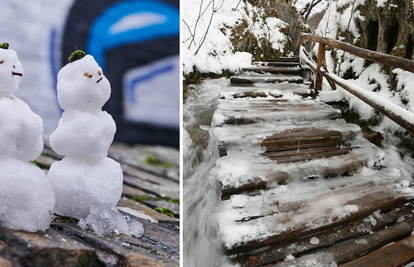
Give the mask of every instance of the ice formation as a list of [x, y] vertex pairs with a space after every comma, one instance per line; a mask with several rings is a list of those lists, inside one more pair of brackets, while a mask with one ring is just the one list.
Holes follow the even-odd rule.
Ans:
[[42, 119], [30, 109], [28, 105], [12, 94], [17, 90], [23, 74], [23, 67], [14, 50], [8, 49], [8, 44], [1, 44], [0, 49], [0, 162], [0, 225], [14, 229], [19, 229], [33, 232], [47, 229], [50, 225], [55, 203], [55, 195], [47, 180], [45, 173], [39, 168], [27, 162], [38, 158], [43, 148], [43, 141], [42, 137], [43, 127]]
[[50, 145], [55, 152], [66, 157], [52, 165], [48, 174], [48, 178], [56, 195], [56, 214], [70, 216], [80, 219], [88, 217], [91, 207], [95, 204], [100, 204], [108, 209], [115, 208], [122, 192], [123, 175], [119, 163], [107, 157], [107, 152], [115, 134], [116, 127], [111, 115], [102, 110], [102, 106], [109, 99], [111, 90], [109, 82], [92, 56], [86, 55], [81, 51], [76, 51], [73, 55], [81, 54], [80, 59], [71, 62], [62, 68], [58, 74], [58, 81], [57, 88], [59, 104], [64, 110], [57, 128], [50, 136]]

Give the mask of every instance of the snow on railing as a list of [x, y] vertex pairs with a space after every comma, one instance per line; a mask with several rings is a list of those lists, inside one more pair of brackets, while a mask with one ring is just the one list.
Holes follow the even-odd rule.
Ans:
[[[335, 88], [335, 83], [339, 85], [344, 89], [351, 93], [407, 130], [414, 133], [414, 113], [411, 112], [380, 97], [375, 94], [364, 89], [327, 71], [325, 67], [325, 46], [329, 45], [363, 58], [406, 70], [414, 73], [414, 61], [364, 49], [338, 41], [324, 37], [301, 33], [300, 36], [300, 60], [306, 64], [316, 73], [315, 90], [315, 97], [322, 86], [322, 76], [326, 78], [334, 90]], [[317, 64], [313, 63], [303, 45], [303, 37], [319, 43], [318, 60]], [[321, 69], [323, 66], [325, 70]]]

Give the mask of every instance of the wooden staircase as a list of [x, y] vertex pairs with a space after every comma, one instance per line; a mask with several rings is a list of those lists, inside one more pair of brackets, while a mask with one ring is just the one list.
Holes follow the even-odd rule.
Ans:
[[[387, 166], [384, 152], [363, 137], [360, 127], [341, 119], [341, 112], [324, 103], [310, 99], [311, 88], [303, 84], [298, 59], [284, 59], [258, 63], [252, 68], [243, 69], [244, 73], [231, 78], [232, 85], [220, 91], [220, 102], [214, 115], [210, 135], [216, 140], [220, 158], [216, 161], [215, 184], [221, 199], [214, 208], [208, 234], [213, 241], [217, 236], [224, 254], [229, 256], [231, 262], [246, 266], [335, 266], [345, 263], [349, 266], [359, 266], [357, 259], [366, 254], [370, 257], [381, 257], [381, 246], [407, 238], [405, 242], [411, 242], [409, 236], [414, 225], [414, 220], [412, 216], [414, 191], [398, 170]], [[403, 249], [411, 251], [410, 257], [398, 254], [397, 242], [391, 250], [405, 262], [414, 261], [414, 246]], [[379, 266], [374, 259], [370, 265], [365, 259], [363, 266]], [[316, 265], [304, 265], [314, 260]]]

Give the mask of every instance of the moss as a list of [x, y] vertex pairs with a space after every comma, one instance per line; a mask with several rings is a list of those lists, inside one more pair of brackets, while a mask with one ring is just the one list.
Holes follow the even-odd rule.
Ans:
[[9, 47], [9, 43], [2, 43], [1, 45], [0, 43], [0, 48], [4, 49], [8, 49]]
[[173, 218], [179, 218], [179, 214], [175, 213], [171, 210], [167, 208], [160, 207], [156, 207], [154, 210], [160, 213], [164, 214]]
[[72, 62], [73, 62], [82, 58], [87, 54], [83, 51], [81, 50], [77, 50], [75, 51], [74, 51], [68, 59], [70, 64]]
[[133, 199], [133, 200], [142, 204], [144, 204], [148, 199], [149, 201], [149, 197], [143, 196], [135, 196], [131, 198]]
[[151, 165], [154, 165], [160, 161], [154, 156], [150, 155], [146, 157], [145, 162]]
[[61, 222], [77, 223], [80, 221], [78, 219], [67, 216], [59, 216], [59, 219], [57, 219]]
[[169, 201], [176, 204], [180, 204], [180, 200], [178, 199], [172, 199]]

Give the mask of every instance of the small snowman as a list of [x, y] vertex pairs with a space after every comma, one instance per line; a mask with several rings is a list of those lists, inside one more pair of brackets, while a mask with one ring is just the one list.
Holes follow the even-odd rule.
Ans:
[[55, 200], [55, 195], [47, 180], [45, 173], [38, 167], [29, 163], [41, 154], [43, 147], [43, 141], [42, 137], [43, 125], [41, 117], [34, 113], [26, 103], [14, 96], [13, 92], [17, 90], [23, 74], [23, 67], [14, 50], [8, 49], [8, 43], [0, 44], [0, 226], [34, 232], [39, 230], [43, 231], [49, 227], [54, 210]]
[[122, 193], [123, 174], [119, 163], [107, 157], [107, 152], [116, 132], [116, 126], [114, 120], [106, 111], [102, 111], [102, 107], [109, 98], [111, 92], [110, 83], [103, 74], [101, 69], [91, 55], [85, 55], [84, 51], [76, 50], [69, 59], [69, 63], [59, 71], [57, 88], [58, 102], [64, 111], [56, 129], [51, 135], [49, 140], [52, 148], [56, 153], [66, 156], [60, 161], [53, 163], [48, 174], [49, 181], [56, 195], [56, 203], [55, 212], [60, 215], [74, 217], [79, 219], [87, 217], [93, 205], [103, 205], [109, 209], [116, 207]]

